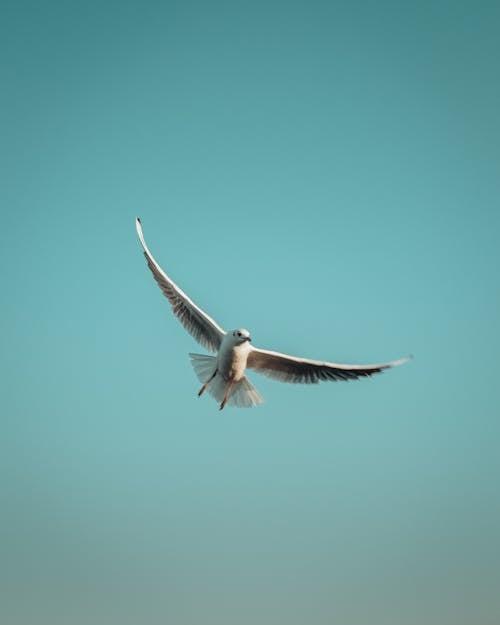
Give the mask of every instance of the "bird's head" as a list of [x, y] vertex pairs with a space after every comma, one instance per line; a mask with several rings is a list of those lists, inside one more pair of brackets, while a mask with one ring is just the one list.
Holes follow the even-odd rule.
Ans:
[[241, 344], [245, 342], [251, 342], [250, 334], [248, 330], [242, 328], [236, 329], [231, 332], [231, 337], [235, 345]]

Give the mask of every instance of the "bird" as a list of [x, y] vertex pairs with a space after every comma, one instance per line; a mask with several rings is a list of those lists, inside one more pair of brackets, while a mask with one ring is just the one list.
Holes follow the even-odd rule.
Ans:
[[370, 376], [406, 362], [412, 357], [406, 357], [384, 363], [367, 365], [334, 363], [307, 359], [254, 347], [249, 330], [242, 328], [226, 331], [200, 307], [194, 303], [166, 273], [154, 258], [145, 242], [141, 220], [136, 217], [136, 229], [149, 268], [155, 280], [170, 304], [174, 314], [185, 328], [200, 345], [216, 356], [194, 353], [189, 354], [194, 371], [202, 385], [198, 393], [200, 398], [206, 390], [220, 404], [218, 409], [223, 410], [227, 404], [237, 407], [252, 407], [261, 404], [264, 400], [260, 394], [251, 383], [246, 375], [248, 369], [282, 382], [312, 384], [316, 384], [322, 381], [346, 381]]

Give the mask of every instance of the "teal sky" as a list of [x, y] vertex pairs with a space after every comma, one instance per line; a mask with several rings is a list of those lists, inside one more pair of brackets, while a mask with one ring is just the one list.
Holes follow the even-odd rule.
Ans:
[[[500, 257], [500, 10], [497, 3], [448, 2], [82, 3], [6, 3], [0, 26], [2, 219], [0, 337], [1, 409], [0, 468], [0, 621], [9, 625], [304, 625], [489, 625], [500, 621], [499, 377]], [[177, 322], [147, 269], [133, 225], [139, 214], [152, 252], [175, 281], [225, 328], [248, 327], [257, 346], [338, 362], [378, 362], [414, 353], [413, 362], [370, 380], [305, 387], [280, 384], [254, 374], [249, 376], [267, 402], [254, 410], [219, 409], [210, 397], [197, 398], [198, 384], [186, 354], [202, 350]]]

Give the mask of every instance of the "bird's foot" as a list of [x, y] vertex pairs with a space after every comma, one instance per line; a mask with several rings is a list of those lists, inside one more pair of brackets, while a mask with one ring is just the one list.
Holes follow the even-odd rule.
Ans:
[[229, 398], [232, 388], [234, 384], [234, 380], [231, 380], [228, 386], [223, 400], [220, 406], [220, 410], [223, 410]]
[[203, 394], [207, 387], [208, 383], [208, 382], [203, 385], [198, 393], [198, 397], [199, 397]]
[[198, 393], [198, 397], [200, 397], [204, 392], [208, 386], [210, 382], [214, 379], [217, 374], [218, 371], [217, 368], [207, 382], [203, 384], [203, 385]]

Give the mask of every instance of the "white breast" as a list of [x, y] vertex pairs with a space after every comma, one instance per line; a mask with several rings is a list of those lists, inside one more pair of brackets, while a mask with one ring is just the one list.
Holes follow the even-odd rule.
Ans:
[[227, 379], [238, 381], [243, 377], [246, 367], [248, 355], [250, 349], [247, 341], [238, 345], [234, 345], [232, 341], [228, 337], [224, 337], [219, 351], [217, 357], [217, 367], [220, 374]]

